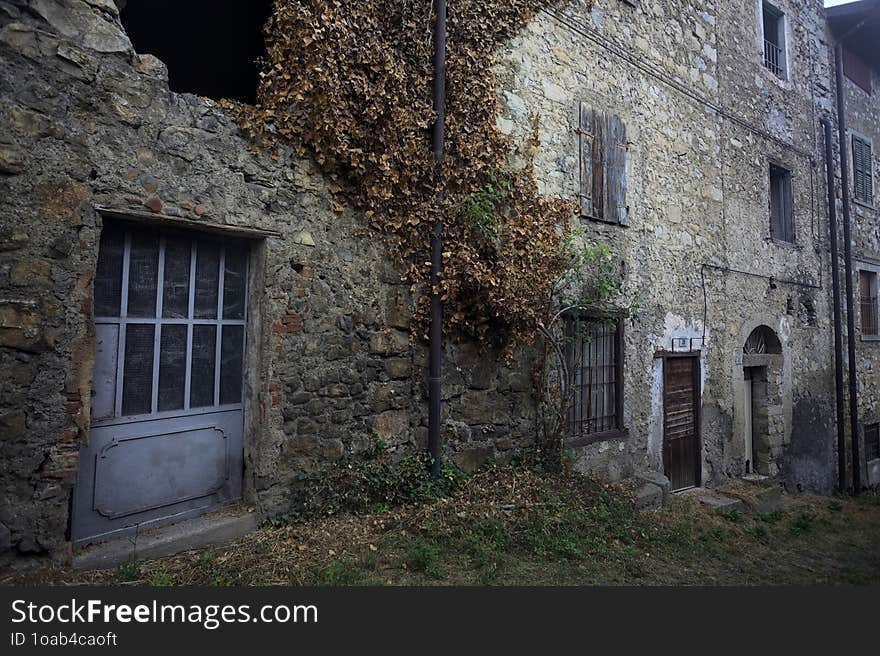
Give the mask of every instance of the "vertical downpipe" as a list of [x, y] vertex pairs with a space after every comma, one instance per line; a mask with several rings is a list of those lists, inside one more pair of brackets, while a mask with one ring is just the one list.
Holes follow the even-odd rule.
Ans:
[[440, 431], [441, 399], [441, 370], [443, 306], [439, 291], [440, 275], [442, 268], [442, 209], [444, 198], [442, 165], [445, 147], [446, 70], [447, 0], [435, 0], [434, 43], [435, 47], [434, 60], [435, 77], [434, 84], [434, 106], [436, 117], [433, 133], [434, 156], [437, 163], [440, 185], [437, 198], [437, 215], [431, 238], [431, 254], [430, 339], [429, 411], [428, 449], [432, 459], [431, 474], [434, 479], [439, 478], [441, 465]]
[[832, 128], [829, 119], [823, 119], [825, 150], [830, 238], [834, 339], [836, 419], [838, 459], [838, 490], [842, 493], [846, 492], [845, 410], [843, 372], [842, 323], [841, 316], [838, 229], [832, 138]]
[[855, 342], [855, 329], [853, 291], [851, 220], [850, 187], [849, 180], [845, 98], [843, 84], [843, 46], [839, 41], [835, 48], [836, 99], [838, 118], [838, 131], [841, 174], [844, 240], [844, 254], [847, 320], [848, 372], [850, 426], [852, 448], [853, 488], [854, 495], [861, 492], [861, 475], [858, 420]]

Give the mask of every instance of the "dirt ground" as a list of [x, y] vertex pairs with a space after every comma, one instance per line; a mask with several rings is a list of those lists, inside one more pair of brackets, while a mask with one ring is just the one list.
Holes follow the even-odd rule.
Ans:
[[525, 468], [498, 467], [472, 477], [447, 497], [394, 508], [378, 507], [357, 514], [341, 512], [284, 525], [268, 525], [235, 543], [148, 562], [133, 560], [107, 572], [81, 572], [60, 568], [0, 576], [3, 585], [53, 584], [200, 585], [712, 585], [865, 584], [880, 582], [880, 497], [873, 493], [854, 498], [783, 496], [780, 509], [763, 513], [746, 510], [723, 512], [710, 510], [690, 498], [674, 496], [671, 507], [658, 511], [636, 511], [630, 489], [623, 485], [607, 485], [572, 475], [540, 476]]

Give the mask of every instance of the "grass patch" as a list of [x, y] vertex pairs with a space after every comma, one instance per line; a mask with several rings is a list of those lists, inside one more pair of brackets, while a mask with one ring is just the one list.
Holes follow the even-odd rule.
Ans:
[[440, 545], [433, 541], [424, 539], [417, 539], [407, 548], [407, 558], [414, 571], [425, 573], [429, 578], [437, 580], [445, 578], [445, 573], [442, 562], [442, 557], [443, 553]]
[[433, 496], [418, 504], [382, 502], [374, 511], [340, 512], [290, 524], [267, 526], [233, 544], [156, 561], [130, 561], [111, 572], [85, 572], [55, 569], [36, 574], [14, 574], [0, 580], [17, 584], [148, 583], [152, 585], [281, 585], [318, 586], [454, 584], [576, 585], [593, 584], [628, 585], [704, 585], [880, 583], [880, 504], [873, 498], [784, 497], [782, 509], [770, 513], [714, 512], [685, 497], [674, 497], [671, 509], [648, 513], [636, 511], [630, 487], [599, 483], [570, 473], [546, 474], [524, 467], [495, 467], [461, 481], [447, 494]]

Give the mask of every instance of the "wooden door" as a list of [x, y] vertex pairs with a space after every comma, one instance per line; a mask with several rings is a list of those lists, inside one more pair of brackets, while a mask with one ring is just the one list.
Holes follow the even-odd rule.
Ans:
[[700, 377], [699, 357], [693, 355], [685, 356], [667, 356], [664, 361], [664, 446], [663, 450], [665, 474], [669, 478], [672, 490], [679, 490], [699, 486], [701, 482], [699, 417], [700, 397], [699, 387]]

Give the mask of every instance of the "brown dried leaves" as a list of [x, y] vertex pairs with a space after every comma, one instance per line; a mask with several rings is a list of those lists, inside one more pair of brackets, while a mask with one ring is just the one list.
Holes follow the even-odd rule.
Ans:
[[[267, 55], [262, 65], [258, 107], [225, 104], [233, 109], [242, 128], [268, 146], [287, 143], [301, 156], [310, 158], [332, 182], [332, 192], [361, 212], [372, 227], [385, 236], [414, 290], [428, 291], [430, 231], [439, 210], [435, 200], [441, 184], [444, 190], [444, 270], [441, 286], [447, 309], [446, 333], [477, 337], [483, 344], [508, 347], [531, 341], [548, 307], [550, 286], [564, 265], [559, 255], [560, 227], [567, 225], [572, 209], [568, 203], [539, 196], [530, 169], [510, 174], [511, 189], [500, 212], [498, 239], [477, 240], [458, 208], [498, 171], [506, 169], [513, 145], [495, 129], [498, 103], [492, 64], [495, 51], [541, 9], [553, 0], [450, 0], [449, 10], [447, 101], [447, 154], [442, 170], [433, 162], [431, 136], [433, 113], [433, 78], [432, 9], [430, 0], [276, 0], [273, 14], [266, 27]], [[416, 307], [416, 324], [426, 327], [427, 305], [424, 294]]]

